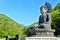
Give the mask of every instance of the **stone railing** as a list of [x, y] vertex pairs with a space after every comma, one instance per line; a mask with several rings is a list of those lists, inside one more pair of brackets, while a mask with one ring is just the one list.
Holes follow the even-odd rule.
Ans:
[[60, 40], [60, 38], [58, 37], [30, 37], [22, 38], [18, 35], [17, 34], [15, 38], [11, 38], [8, 36], [7, 35], [6, 40]]
[[54, 37], [27, 37], [26, 40], [60, 40], [60, 38]]

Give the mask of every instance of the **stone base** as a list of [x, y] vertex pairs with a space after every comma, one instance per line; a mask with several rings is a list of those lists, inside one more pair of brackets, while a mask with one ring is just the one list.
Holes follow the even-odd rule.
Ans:
[[30, 29], [30, 31], [31, 37], [54, 37], [54, 34], [55, 30], [51, 29], [49, 30], [38, 28], [34, 29]]
[[27, 37], [26, 40], [60, 40], [60, 38], [54, 37]]

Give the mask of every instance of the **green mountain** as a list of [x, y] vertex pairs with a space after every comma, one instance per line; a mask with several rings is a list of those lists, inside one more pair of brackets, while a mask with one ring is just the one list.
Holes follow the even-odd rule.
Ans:
[[24, 27], [22, 27], [22, 25], [17, 23], [10, 18], [3, 14], [0, 14], [0, 37], [4, 37], [8, 35], [13, 36], [17, 35], [18, 34], [22, 36], [23, 38], [24, 34], [23, 31], [24, 33]]

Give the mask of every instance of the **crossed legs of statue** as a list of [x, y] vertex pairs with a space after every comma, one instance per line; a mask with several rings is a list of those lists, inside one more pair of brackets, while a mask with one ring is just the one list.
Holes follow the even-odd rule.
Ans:
[[36, 27], [39, 28], [43, 28], [49, 30], [47, 29], [51, 29], [51, 26], [49, 24], [41, 23], [41, 24]]

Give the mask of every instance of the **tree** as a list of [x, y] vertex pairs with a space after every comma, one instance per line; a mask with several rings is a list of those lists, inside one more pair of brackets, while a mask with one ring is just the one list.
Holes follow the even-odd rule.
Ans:
[[52, 18], [52, 28], [54, 28], [56, 30], [55, 35], [57, 35], [55, 36], [60, 35], [60, 3], [58, 4], [57, 5], [51, 12]]

